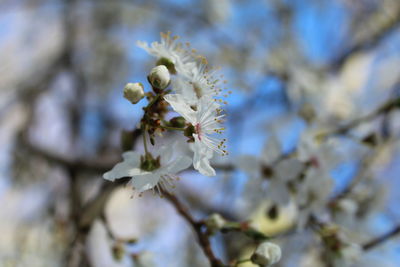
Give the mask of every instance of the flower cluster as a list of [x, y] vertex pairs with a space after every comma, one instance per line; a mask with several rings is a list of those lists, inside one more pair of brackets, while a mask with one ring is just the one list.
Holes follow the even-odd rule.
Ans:
[[[161, 33], [161, 42], [154, 42], [150, 45], [144, 42], [137, 41], [137, 45], [142, 48], [157, 59], [156, 66], [149, 73], [148, 80], [152, 88], [151, 92], [144, 93], [142, 83], [128, 83], [124, 90], [124, 95], [131, 103], [135, 104], [146, 96], [149, 102], [144, 109], [144, 114], [140, 124], [144, 142], [144, 155], [134, 151], [123, 153], [123, 162], [119, 163], [110, 171], [104, 174], [104, 178], [111, 181], [124, 177], [132, 177], [131, 182], [132, 187], [139, 192], [151, 189], [160, 194], [167, 184], [171, 186], [176, 177], [176, 173], [189, 167], [193, 163], [194, 169], [207, 176], [213, 176], [217, 174], [209, 162], [215, 153], [222, 155], [228, 154], [225, 143], [227, 139], [218, 137], [225, 129], [222, 125], [225, 116], [222, 106], [228, 103], [221, 98], [231, 93], [223, 94], [223, 84], [227, 82], [222, 80], [223, 76], [218, 76], [217, 69], [211, 69], [204, 57], [197, 55], [195, 50], [178, 42], [178, 36], [171, 37], [170, 33]], [[188, 144], [193, 153], [192, 159], [183, 153], [172, 158], [172, 150], [176, 150], [176, 144], [162, 147], [156, 154], [148, 151], [147, 140], [148, 135], [151, 145], [155, 145], [156, 134], [160, 135], [167, 130], [172, 131], [180, 131], [187, 140], [183, 143]], [[168, 121], [165, 116], [171, 111], [177, 112], [179, 116], [173, 118]]]

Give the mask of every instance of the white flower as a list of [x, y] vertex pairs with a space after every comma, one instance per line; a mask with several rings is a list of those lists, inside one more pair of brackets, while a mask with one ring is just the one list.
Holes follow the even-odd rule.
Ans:
[[135, 104], [139, 102], [144, 96], [144, 94], [143, 85], [140, 83], [129, 83], [125, 85], [123, 94], [125, 95], [123, 96], [133, 104]]
[[169, 85], [170, 81], [170, 74], [166, 66], [162, 65], [160, 65], [155, 67], [150, 71], [149, 78], [150, 83], [155, 87], [160, 89], [164, 89]]
[[[177, 68], [178, 73], [181, 74], [181, 78], [178, 77], [174, 83], [173, 89], [177, 94], [181, 94], [185, 99], [188, 104], [196, 106], [200, 98], [207, 96], [212, 98], [217, 96], [223, 91], [221, 87], [223, 83], [227, 83], [221, 79], [222, 77], [217, 77], [217, 69], [211, 70], [208, 66], [207, 60], [203, 57], [199, 57], [193, 64], [182, 67]], [[222, 103], [224, 101], [218, 100]]]
[[261, 266], [265, 267], [270, 266], [276, 263], [280, 260], [281, 256], [281, 250], [279, 246], [273, 243], [269, 242], [263, 242], [258, 246], [256, 250], [253, 254], [251, 258], [252, 262]]
[[297, 202], [299, 206], [299, 211], [298, 228], [300, 229], [304, 227], [308, 221], [310, 215], [315, 214], [323, 214], [331, 192], [333, 187], [333, 180], [327, 174], [323, 172], [319, 169], [313, 168], [309, 168], [306, 173], [304, 180], [300, 185], [297, 192], [296, 197]]
[[304, 164], [295, 158], [279, 159], [282, 154], [280, 144], [276, 137], [272, 135], [264, 147], [261, 158], [257, 158], [253, 156], [241, 156], [238, 161], [238, 166], [244, 170], [250, 177], [249, 185], [251, 193], [254, 195], [255, 190], [263, 189], [266, 181], [268, 181], [268, 186], [265, 192], [263, 192], [263, 196], [273, 201], [278, 204], [285, 205], [289, 203], [290, 197], [290, 191], [288, 187], [288, 183], [296, 178], [304, 168]]
[[274, 174], [270, 180], [266, 193], [267, 197], [272, 200], [276, 203], [284, 205], [289, 203], [291, 193], [288, 186], [289, 183], [299, 176], [304, 167], [304, 166], [301, 162], [294, 158], [290, 158], [279, 161], [276, 165], [274, 170]]
[[[165, 33], [160, 33], [161, 38], [161, 42], [152, 42], [150, 48], [147, 42], [137, 41], [137, 45], [153, 56], [160, 60], [164, 60], [167, 61], [162, 63], [166, 64], [171, 73], [175, 73], [176, 69], [184, 70], [189, 66], [193, 65], [192, 60], [191, 54], [182, 48], [182, 44], [176, 41], [180, 38], [176, 36], [171, 37], [170, 32]], [[169, 66], [171, 62], [174, 65]]]
[[297, 216], [298, 212], [296, 203], [292, 200], [286, 205], [278, 205], [268, 200], [263, 200], [257, 204], [257, 208], [255, 210], [251, 215], [248, 220], [251, 222], [251, 226], [264, 234], [268, 236], [275, 236], [284, 233], [288, 230], [292, 228], [296, 221]]
[[268, 140], [265, 144], [260, 158], [253, 156], [247, 155], [241, 156], [238, 160], [238, 164], [239, 168], [243, 169], [252, 179], [262, 179], [263, 169], [265, 167], [269, 167], [274, 164], [279, 157], [282, 153], [282, 149], [280, 144], [275, 135], [271, 135]]
[[298, 147], [297, 154], [299, 160], [305, 162], [309, 162], [315, 167], [328, 172], [334, 168], [338, 164], [341, 159], [339, 154], [337, 150], [338, 145], [331, 139], [327, 141], [323, 142], [319, 139], [318, 135], [321, 133], [314, 129], [309, 129], [301, 135], [301, 139]]
[[123, 153], [123, 161], [115, 165], [113, 169], [103, 175], [103, 178], [110, 181], [125, 177], [132, 177], [129, 183], [132, 185], [133, 189], [140, 193], [147, 190], [156, 189], [160, 192], [159, 186], [173, 185], [172, 182], [177, 179], [176, 174], [177, 173], [187, 168], [191, 165], [191, 159], [184, 155], [179, 155], [174, 158], [173, 155], [173, 148], [176, 144], [174, 143], [170, 145], [161, 147], [155, 154], [156, 161], [159, 160], [159, 165], [154, 170], [150, 171], [141, 169], [141, 156], [138, 152], [132, 151]]
[[185, 118], [185, 120], [193, 125], [194, 129], [193, 137], [194, 139], [194, 157], [193, 162], [194, 168], [204, 175], [209, 176], [215, 176], [215, 170], [210, 165], [209, 161], [212, 157], [214, 151], [223, 155], [227, 154], [224, 144], [226, 139], [219, 140], [212, 135], [216, 133], [220, 134], [225, 129], [220, 126], [221, 118], [225, 115], [219, 115], [219, 106], [212, 98], [205, 96], [199, 99], [196, 112], [189, 106], [181, 95], [177, 94], [170, 94], [163, 97], [172, 107], [175, 111]]

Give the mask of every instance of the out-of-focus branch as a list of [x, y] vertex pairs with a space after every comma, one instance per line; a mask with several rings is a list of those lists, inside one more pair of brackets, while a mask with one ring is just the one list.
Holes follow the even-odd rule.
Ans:
[[371, 49], [375, 47], [380, 44], [382, 40], [393, 32], [400, 27], [400, 8], [393, 17], [393, 18], [389, 20], [386, 24], [382, 25], [382, 27], [367, 38], [359, 42], [352, 45], [344, 52], [333, 61], [329, 67], [333, 71], [339, 70], [347, 60], [349, 58], [354, 54], [361, 51]]
[[108, 162], [97, 160], [93, 160], [75, 159], [66, 157], [57, 153], [55, 153], [47, 149], [41, 148], [32, 144], [23, 137], [21, 141], [27, 151], [52, 163], [58, 164], [71, 169], [78, 170], [81, 172], [87, 171], [85, 172], [101, 173], [105, 172], [111, 169], [116, 162]]
[[117, 181], [112, 183], [107, 181], [104, 181], [100, 189], [98, 194], [90, 201], [85, 205], [83, 206], [80, 218], [79, 219], [79, 229], [87, 229], [91, 226], [94, 221], [102, 212], [104, 207], [112, 193], [115, 189], [129, 181], [130, 177], [122, 178]]
[[[391, 99], [385, 103], [375, 111], [365, 117], [359, 118], [343, 126], [328, 133], [324, 133], [323, 135], [327, 136], [335, 134], [345, 134], [362, 123], [366, 122], [375, 118], [380, 115], [386, 114], [391, 110], [395, 108], [400, 108], [400, 98], [395, 99]], [[365, 177], [370, 165], [378, 154], [379, 150], [380, 149], [376, 148], [371, 155], [367, 155], [363, 160], [360, 167], [359, 166], [360, 171], [359, 172], [346, 187], [329, 202], [329, 205], [334, 205], [338, 200], [343, 198], [347, 196], [348, 194], [352, 192], [353, 188]]]
[[394, 99], [390, 99], [374, 111], [371, 113], [363, 117], [359, 118], [356, 119], [342, 126], [330, 131], [321, 134], [322, 137], [338, 134], [345, 134], [349, 132], [349, 131], [363, 123], [364, 123], [373, 119], [380, 115], [388, 113], [391, 110], [395, 108], [399, 108], [400, 106], [400, 98], [396, 98]]
[[389, 232], [370, 241], [362, 245], [362, 247], [364, 250], [368, 250], [373, 248], [396, 236], [396, 235], [400, 234], [400, 225], [397, 225], [394, 229]]
[[183, 205], [180, 202], [177, 197], [165, 191], [161, 192], [170, 202], [174, 206], [177, 211], [192, 227], [196, 234], [199, 244], [210, 263], [211, 267], [223, 267], [224, 265], [214, 254], [211, 247], [210, 241], [208, 236], [202, 229], [204, 225], [202, 222], [196, 221]]
[[[91, 160], [83, 159], [78, 159], [70, 158], [32, 144], [26, 137], [21, 138], [21, 142], [28, 151], [30, 153], [47, 160], [47, 161], [67, 167], [73, 169], [80, 170], [80, 172], [103, 173], [111, 169], [116, 163], [116, 161], [113, 161], [101, 159], [95, 159]], [[222, 171], [235, 171], [235, 166], [229, 163], [226, 164], [215, 164], [211, 166], [216, 169]], [[133, 133], [134, 139], [138, 138], [140, 135], [141, 129], [136, 129]]]

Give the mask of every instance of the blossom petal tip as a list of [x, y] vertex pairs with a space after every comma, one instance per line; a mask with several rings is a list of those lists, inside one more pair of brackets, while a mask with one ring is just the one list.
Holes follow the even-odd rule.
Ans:
[[111, 176], [111, 173], [109, 172], [107, 172], [103, 174], [103, 179], [113, 182], [115, 181], [115, 178]]

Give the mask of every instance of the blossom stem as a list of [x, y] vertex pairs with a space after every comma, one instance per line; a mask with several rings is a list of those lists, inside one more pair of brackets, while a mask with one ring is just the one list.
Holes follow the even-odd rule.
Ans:
[[168, 130], [172, 130], [183, 131], [186, 129], [184, 128], [171, 127], [169, 126], [161, 125], [161, 128], [167, 129]]
[[146, 129], [147, 127], [145, 125], [141, 128], [143, 128], [143, 134], [142, 132], [143, 140], [144, 148], [146, 156], [148, 153], [147, 143], [146, 134]]
[[191, 225], [197, 237], [199, 243], [204, 253], [208, 259], [211, 267], [221, 267], [226, 266], [214, 255], [208, 235], [202, 231], [203, 223], [199, 221], [196, 221], [188, 211], [187, 208], [182, 205], [178, 198], [171, 194], [166, 191], [162, 190], [161, 192], [166, 198], [175, 208], [178, 213]]
[[147, 109], [148, 109], [159, 99], [160, 95], [161, 94], [157, 94], [148, 104], [146, 108]]

